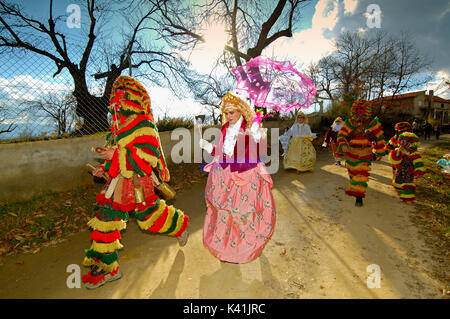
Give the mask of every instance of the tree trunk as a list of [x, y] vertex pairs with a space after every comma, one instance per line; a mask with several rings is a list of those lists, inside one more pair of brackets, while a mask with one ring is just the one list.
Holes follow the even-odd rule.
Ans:
[[110, 96], [105, 94], [101, 97], [97, 97], [90, 94], [83, 73], [73, 72], [72, 74], [75, 84], [75, 89], [73, 93], [77, 103], [76, 108], [76, 114], [83, 119], [83, 123], [81, 127], [71, 134], [76, 135], [84, 135], [108, 131], [110, 127], [107, 117], [108, 111], [109, 99], [105, 96]]
[[79, 134], [84, 135], [108, 131], [110, 127], [107, 117], [108, 111], [108, 100], [103, 97], [96, 97], [89, 94], [80, 97], [76, 96], [77, 101], [76, 112], [77, 115], [83, 118], [83, 123], [82, 127], [77, 130], [75, 134], [77, 135]]

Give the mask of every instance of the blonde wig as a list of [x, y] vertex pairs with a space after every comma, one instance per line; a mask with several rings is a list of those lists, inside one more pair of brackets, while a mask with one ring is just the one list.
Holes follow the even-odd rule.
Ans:
[[301, 111], [299, 111], [295, 119], [295, 123], [298, 123], [299, 122], [298, 118], [301, 116], [305, 117], [304, 118], [303, 124], [308, 124], [308, 117]]
[[221, 107], [220, 110], [222, 114], [222, 125], [226, 124], [227, 120], [225, 114], [227, 112], [231, 110], [238, 111], [243, 116], [246, 121], [246, 129], [250, 129], [252, 122], [256, 115], [248, 103], [239, 97], [235, 95], [230, 92], [227, 92], [222, 99]]

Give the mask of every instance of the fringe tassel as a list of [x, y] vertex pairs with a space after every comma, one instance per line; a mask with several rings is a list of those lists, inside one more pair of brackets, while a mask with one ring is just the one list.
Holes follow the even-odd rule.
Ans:
[[85, 266], [96, 266], [101, 269], [107, 272], [111, 272], [116, 269], [119, 265], [117, 261], [116, 261], [109, 265], [104, 263], [100, 261], [97, 261], [91, 258], [85, 257], [83, 264]]
[[160, 200], [159, 205], [159, 207], [153, 212], [148, 215], [143, 221], [137, 220], [137, 222], [140, 228], [144, 230], [147, 230], [154, 225], [154, 224], [163, 213], [166, 206], [166, 204], [164, 200]]
[[98, 243], [94, 241], [92, 242], [91, 249], [97, 252], [102, 253], [111, 253], [119, 249], [123, 248], [123, 245], [118, 241], [120, 240], [115, 240], [114, 242], [110, 243]]
[[189, 217], [186, 215], [184, 215], [184, 219], [183, 224], [181, 228], [178, 233], [177, 233], [173, 236], [177, 237], [181, 236], [186, 229], [188, 225], [189, 221]]
[[105, 222], [100, 220], [95, 217], [88, 222], [88, 226], [94, 229], [104, 233], [111, 232], [117, 230], [122, 230], [126, 228], [126, 223], [124, 220], [118, 221], [113, 221]]
[[168, 209], [168, 213], [163, 226], [158, 232], [160, 233], [164, 233], [168, 231], [173, 222], [174, 215], [176, 214], [176, 211], [174, 207], [173, 206], [169, 206]]
[[169, 236], [176, 236], [176, 235], [181, 229], [185, 222], [185, 216], [186, 216], [183, 211], [179, 210], [177, 210], [179, 214], [179, 217], [177, 218], [177, 222], [174, 230], [173, 231], [168, 233]]
[[96, 230], [92, 233], [91, 232], [90, 239], [94, 240], [92, 241], [100, 242], [109, 243], [113, 242], [118, 239], [121, 239], [121, 235], [119, 230], [116, 230], [112, 232], [106, 233], [98, 232], [100, 231]]
[[354, 191], [350, 190], [346, 190], [345, 193], [350, 196], [359, 197], [365, 198], [363, 197], [365, 197], [365, 193], [363, 192]]
[[112, 252], [114, 253], [106, 254], [100, 253], [95, 251], [91, 249], [87, 250], [86, 251], [86, 257], [94, 260], [99, 261], [107, 265], [111, 264], [116, 261], [118, 260], [119, 256], [118, 251]]

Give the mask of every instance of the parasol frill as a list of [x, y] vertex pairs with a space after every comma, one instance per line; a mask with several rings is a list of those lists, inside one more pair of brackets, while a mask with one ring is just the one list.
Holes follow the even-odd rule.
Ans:
[[290, 61], [275, 61], [262, 56], [259, 56], [252, 59], [245, 64], [232, 70], [237, 79], [237, 84], [236, 89], [247, 91], [250, 99], [254, 102], [255, 106], [286, 113], [299, 108], [309, 108], [314, 102], [316, 92], [316, 88], [313, 81], [308, 77], [298, 71]]

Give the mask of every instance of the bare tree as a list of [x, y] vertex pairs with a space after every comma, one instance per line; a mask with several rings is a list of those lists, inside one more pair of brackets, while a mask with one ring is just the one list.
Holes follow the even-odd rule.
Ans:
[[264, 49], [281, 37], [292, 37], [292, 33], [300, 17], [300, 11], [302, 4], [310, 2], [310, 0], [279, 0], [275, 5], [273, 1], [266, 0], [254, 1], [224, 0], [213, 0], [201, 5], [194, 5], [189, 8], [170, 1], [147, 0], [157, 7], [164, 19], [160, 33], [162, 37], [170, 36], [172, 45], [190, 45], [195, 46], [196, 41], [205, 41], [201, 33], [206, 21], [213, 21], [225, 24], [229, 37], [229, 43], [224, 43], [225, 49], [234, 55], [236, 65], [241, 65], [243, 60], [247, 61], [254, 57], [261, 55]]
[[[8, 133], [14, 131], [17, 127], [18, 126], [13, 123], [15, 122], [11, 122], [5, 118], [6, 108], [2, 102], [0, 100], [0, 126], [1, 124], [3, 128], [0, 129], [0, 134]], [[10, 122], [9, 124], [3, 124], [6, 122]]]
[[318, 62], [312, 62], [305, 70], [306, 75], [312, 79], [316, 86], [317, 92], [316, 99], [323, 100], [329, 100], [333, 101], [335, 99], [334, 92], [337, 89], [333, 87], [334, 78], [333, 75], [333, 60], [328, 56], [323, 58]]
[[35, 111], [37, 113], [43, 113], [43, 116], [51, 119], [55, 124], [57, 128], [56, 132], [58, 136], [67, 133], [69, 133], [77, 119], [75, 114], [76, 108], [76, 100], [74, 96], [70, 93], [62, 94], [56, 94], [46, 95], [41, 101], [36, 101], [26, 102], [31, 110]]
[[421, 78], [417, 77], [418, 74], [425, 73], [429, 69], [430, 63], [426, 57], [421, 54], [411, 40], [411, 35], [404, 33], [394, 42], [395, 51], [394, 52], [395, 58], [393, 59], [391, 75], [387, 82], [387, 86], [392, 92], [392, 97], [401, 92], [424, 84], [430, 80], [430, 76], [425, 76]]
[[283, 37], [291, 37], [296, 28], [301, 17], [301, 8], [311, 1], [307, 0], [280, 0], [276, 2], [267, 0], [253, 1], [231, 0], [211, 0], [204, 4], [194, 5], [188, 8], [170, 1], [160, 2], [153, 0], [147, 0], [157, 7], [161, 14], [163, 23], [159, 30], [161, 38], [169, 39], [172, 47], [194, 48], [199, 41], [205, 41], [202, 34], [207, 23], [217, 23], [225, 25], [228, 37], [228, 41], [224, 45], [224, 51], [215, 68], [224, 67], [228, 70], [228, 74], [217, 77], [214, 69], [207, 75], [195, 74], [192, 78], [187, 77], [190, 89], [199, 100], [213, 112], [217, 108], [221, 98], [232, 86], [228, 85], [234, 77], [231, 73], [231, 69], [242, 64], [259, 55], [274, 42]]
[[[66, 68], [73, 80], [74, 89], [73, 94], [77, 102], [76, 114], [83, 119], [83, 125], [79, 132], [83, 134], [107, 130], [109, 126], [107, 119], [109, 97], [114, 80], [126, 69], [137, 69], [145, 66], [146, 73], [151, 81], [158, 83], [162, 81], [170, 85], [170, 75], [184, 69], [183, 61], [179, 60], [176, 54], [168, 52], [163, 47], [149, 46], [142, 39], [153, 36], [148, 25], [158, 19], [158, 5], [167, 1], [154, 1], [154, 6], [146, 1], [133, 1], [124, 5], [117, 1], [105, 1], [87, 0], [80, 2], [88, 17], [87, 30], [87, 36], [84, 42], [73, 43], [61, 30], [61, 25], [65, 17], [53, 17], [53, 1], [49, 0], [48, 21], [41, 21], [33, 18], [17, 5], [0, 0], [0, 47], [25, 50], [49, 59], [55, 63], [56, 71], [53, 76], [57, 75]], [[116, 19], [125, 15], [128, 17], [128, 28], [121, 33], [126, 35], [121, 44], [111, 45], [113, 54], [103, 60], [108, 62], [104, 69], [98, 68], [94, 76], [96, 80], [102, 79], [104, 84], [103, 94], [94, 95], [89, 91], [88, 78], [92, 70], [88, 66], [94, 52], [105, 52], [105, 41], [112, 38], [111, 34], [103, 36], [101, 32], [107, 20]], [[76, 62], [74, 56], [80, 56]], [[81, 55], [74, 54], [81, 51]], [[133, 9], [133, 15], [129, 14]]]
[[369, 98], [382, 98], [388, 91], [394, 100], [395, 95], [401, 92], [418, 86], [428, 81], [427, 77], [418, 76], [426, 71], [428, 64], [425, 57], [420, 54], [408, 36], [403, 35], [399, 38], [393, 37], [384, 32], [378, 32], [371, 34], [351, 33], [347, 32], [339, 36], [335, 42], [336, 50], [330, 55], [321, 59], [317, 64], [311, 65], [308, 72], [315, 77], [319, 95], [322, 93], [333, 101], [338, 99], [349, 105], [359, 97]]

